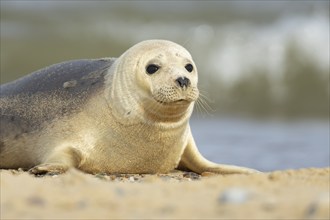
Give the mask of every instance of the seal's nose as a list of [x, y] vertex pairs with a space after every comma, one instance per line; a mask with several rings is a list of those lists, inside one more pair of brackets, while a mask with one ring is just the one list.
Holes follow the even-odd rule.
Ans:
[[190, 85], [190, 80], [188, 78], [184, 77], [180, 77], [176, 79], [176, 83], [182, 88], [187, 87]]

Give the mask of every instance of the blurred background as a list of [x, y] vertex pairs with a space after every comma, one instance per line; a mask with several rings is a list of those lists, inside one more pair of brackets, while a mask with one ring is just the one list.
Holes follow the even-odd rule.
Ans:
[[264, 171], [310, 167], [325, 167], [329, 165], [329, 1], [16, 1], [1, 1], [0, 35], [1, 39], [1, 84], [11, 81], [48, 65], [73, 59], [108, 57], [117, 57], [134, 44], [147, 39], [164, 39], [171, 40], [182, 45], [190, 51], [199, 70], [200, 89], [208, 104], [196, 107], [191, 123], [194, 136], [201, 152], [209, 159], [219, 163], [226, 163], [252, 167]]

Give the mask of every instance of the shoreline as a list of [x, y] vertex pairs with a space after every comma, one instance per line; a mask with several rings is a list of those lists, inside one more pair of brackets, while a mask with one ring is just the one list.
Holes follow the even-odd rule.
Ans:
[[1, 219], [211, 219], [330, 219], [329, 208], [330, 167], [325, 168], [314, 168], [278, 171], [267, 173], [244, 175], [228, 175], [224, 176], [207, 174], [201, 175], [189, 172], [176, 171], [168, 174], [141, 175], [127, 174], [108, 175], [104, 174], [91, 175], [73, 169], [62, 175], [35, 177], [26, 172], [13, 170], [0, 170], [1, 192]]

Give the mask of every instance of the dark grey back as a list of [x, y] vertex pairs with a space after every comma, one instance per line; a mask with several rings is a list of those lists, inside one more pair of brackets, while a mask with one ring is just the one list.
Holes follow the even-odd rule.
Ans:
[[111, 66], [115, 59], [101, 59], [89, 60], [74, 60], [52, 65], [43, 69], [39, 70], [17, 80], [0, 86], [0, 97], [11, 96], [21, 94], [31, 94], [43, 92], [50, 93], [56, 90], [61, 90], [65, 89], [63, 86], [65, 82], [76, 81], [78, 86], [67, 87], [66, 90], [70, 93], [79, 93], [85, 90], [89, 90], [100, 85], [103, 81], [107, 69]]

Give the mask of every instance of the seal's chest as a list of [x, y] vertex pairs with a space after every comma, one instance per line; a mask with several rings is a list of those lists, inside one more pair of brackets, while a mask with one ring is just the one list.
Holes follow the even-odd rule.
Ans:
[[[88, 156], [86, 163], [83, 167], [93, 167], [93, 172], [122, 173], [164, 173], [175, 169], [179, 162], [185, 146], [184, 145], [185, 141], [182, 137], [163, 134], [154, 132], [152, 135], [147, 135], [142, 131], [138, 134], [126, 133], [126, 137], [119, 138], [119, 136], [110, 136], [97, 142], [97, 145]], [[98, 157], [98, 161], [94, 159]]]
[[183, 145], [179, 143], [167, 144], [166, 145], [151, 143], [149, 143], [142, 146], [136, 147], [131, 153], [127, 154], [121, 158], [125, 168], [130, 167], [130, 172], [137, 173], [163, 173], [168, 172], [176, 168], [179, 162], [184, 149]]

